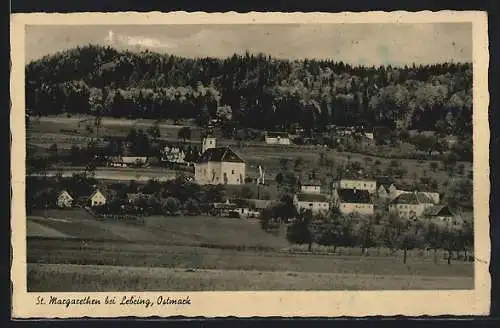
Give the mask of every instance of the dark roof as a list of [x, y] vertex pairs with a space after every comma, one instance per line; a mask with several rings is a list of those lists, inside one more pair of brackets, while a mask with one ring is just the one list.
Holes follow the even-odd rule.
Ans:
[[268, 137], [275, 138], [279, 137], [282, 138], [289, 138], [289, 134], [286, 132], [266, 132], [266, 136]]
[[216, 148], [207, 149], [199, 158], [198, 163], [205, 163], [210, 161], [221, 162], [225, 162], [246, 163], [233, 151], [227, 147], [218, 147]]
[[365, 204], [367, 203], [371, 203], [371, 200], [369, 192], [365, 190], [351, 189], [340, 189], [337, 191], [341, 202], [344, 203], [361, 203]]
[[297, 196], [298, 201], [315, 202], [328, 202], [329, 200], [328, 196], [321, 194], [314, 194], [302, 193], [298, 193]]
[[429, 204], [434, 204], [434, 203], [433, 199], [432, 199], [424, 193], [418, 192], [410, 192], [408, 193], [404, 193], [398, 196], [390, 202], [392, 203], [390, 204], [412, 204], [410, 205], [424, 204], [428, 203]]
[[426, 209], [424, 213], [425, 215], [430, 216], [452, 216], [453, 214], [447, 205], [437, 205]]
[[308, 180], [304, 182], [301, 182], [301, 186], [320, 186], [322, 185], [320, 181], [318, 180]]

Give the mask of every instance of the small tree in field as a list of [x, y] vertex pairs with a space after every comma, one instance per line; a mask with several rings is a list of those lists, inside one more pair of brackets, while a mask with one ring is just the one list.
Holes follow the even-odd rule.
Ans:
[[178, 132], [178, 139], [182, 139], [184, 142], [191, 139], [191, 129], [188, 127], [182, 127]]
[[449, 226], [441, 228], [440, 234], [441, 248], [447, 251], [448, 255], [447, 256], [447, 262], [449, 266], [452, 260], [453, 252], [459, 250], [461, 245], [460, 244], [460, 231]]
[[357, 234], [358, 240], [358, 244], [361, 248], [362, 255], [368, 255], [368, 249], [377, 245], [377, 241], [375, 227], [371, 218], [367, 218], [361, 222], [358, 228]]
[[168, 215], [176, 215], [180, 208], [180, 203], [177, 198], [172, 197], [168, 197], [162, 205], [164, 212]]
[[332, 210], [329, 215], [322, 223], [318, 228], [319, 228], [317, 232], [318, 236], [317, 240], [318, 244], [328, 246], [334, 246], [333, 252], [335, 253], [338, 246], [341, 246], [343, 242], [343, 229], [344, 219], [338, 210]]
[[301, 211], [296, 219], [288, 228], [287, 235], [287, 239], [290, 243], [302, 245], [303, 244], [308, 244], [308, 250], [311, 251], [314, 238], [311, 226], [313, 218], [312, 212], [309, 210]]
[[161, 134], [159, 126], [159, 123], [156, 121], [152, 126], [147, 129], [148, 134], [151, 136], [152, 140], [156, 141], [157, 140], [160, 138]]

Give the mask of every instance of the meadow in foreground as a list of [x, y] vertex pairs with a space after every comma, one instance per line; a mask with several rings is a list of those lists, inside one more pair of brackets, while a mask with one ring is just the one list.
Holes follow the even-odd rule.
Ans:
[[216, 291], [271, 290], [398, 290], [469, 289], [474, 287], [474, 279], [467, 277], [430, 277], [410, 275], [381, 275], [329, 273], [280, 272], [245, 271], [233, 270], [197, 270], [133, 267], [92, 266], [33, 264], [28, 264], [28, 291], [33, 292], [40, 292], [44, 291], [61, 292], [160, 291]]

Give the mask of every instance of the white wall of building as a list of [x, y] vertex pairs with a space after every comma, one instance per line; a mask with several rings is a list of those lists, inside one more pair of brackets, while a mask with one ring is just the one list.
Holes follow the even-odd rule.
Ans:
[[195, 181], [199, 184], [224, 184], [224, 174], [226, 174], [227, 180], [227, 184], [233, 185], [244, 184], [246, 175], [246, 163], [220, 162], [207, 162], [209, 163], [195, 164]]
[[296, 200], [295, 204], [298, 211], [300, 211], [303, 209], [307, 210], [311, 210], [314, 213], [326, 213], [330, 210], [330, 206], [329, 202], [320, 202], [314, 201], [316, 202], [304, 201], [300, 201]]
[[355, 188], [359, 190], [365, 190], [369, 192], [370, 194], [375, 193], [377, 189], [377, 185], [376, 181], [366, 180], [357, 180], [345, 179], [341, 179], [338, 184], [339, 188], [342, 189], [353, 189]]
[[423, 204], [390, 204], [389, 207], [389, 211], [392, 212], [397, 213], [400, 217], [409, 218], [413, 212], [416, 217], [421, 217], [425, 209], [435, 206], [432, 204], [425, 203]]
[[291, 142], [289, 138], [273, 137], [268, 137], [266, 136], [265, 138], [265, 142], [268, 144], [275, 144], [286, 145], [290, 145], [291, 143]]
[[309, 193], [320, 194], [321, 192], [321, 188], [320, 186], [308, 185], [302, 185], [301, 188], [301, 192], [305, 193]]
[[373, 215], [374, 213], [374, 208], [373, 204], [369, 204], [349, 203], [341, 203], [338, 205], [341, 213], [345, 214], [358, 213], [364, 215]]

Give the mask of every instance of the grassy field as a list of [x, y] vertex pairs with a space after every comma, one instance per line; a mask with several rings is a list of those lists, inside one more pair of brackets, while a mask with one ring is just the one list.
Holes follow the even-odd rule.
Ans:
[[473, 280], [466, 277], [423, 277], [407, 275], [392, 276], [364, 274], [318, 273], [292, 272], [276, 272], [217, 270], [193, 270], [157, 268], [99, 266], [57, 265], [43, 264], [28, 264], [28, 292], [41, 292], [49, 290], [53, 292], [71, 292], [168, 291], [236, 291], [277, 290], [415, 290], [444, 288], [449, 289], [464, 289], [473, 288]]
[[[401, 255], [389, 255], [385, 252], [378, 254], [372, 250], [369, 256], [359, 256], [356, 248], [351, 254], [342, 249], [335, 254], [306, 254], [290, 252], [290, 246], [284, 236], [284, 231], [276, 236], [263, 232], [256, 221], [209, 217], [149, 217], [139, 224], [95, 220], [93, 216], [82, 210], [48, 210], [29, 217], [27, 221], [27, 260], [29, 264], [28, 285], [31, 290], [70, 291], [74, 288], [81, 290], [131, 290], [135, 288], [147, 290], [169, 289], [174, 290], [247, 289], [253, 286], [257, 289], [356, 289], [447, 288], [473, 288], [473, 264], [455, 260], [452, 265], [447, 265], [443, 259], [437, 264], [429, 257], [409, 253], [407, 263], [403, 265]], [[144, 274], [144, 270], [163, 274]], [[167, 272], [170, 279], [160, 279]], [[101, 266], [113, 266], [109, 270]]]
[[448, 266], [444, 261], [440, 264], [434, 264], [431, 260], [410, 258], [406, 264], [402, 264], [402, 259], [394, 256], [369, 256], [365, 257], [341, 255], [297, 254], [275, 251], [239, 250], [180, 245], [173, 245], [112, 241], [44, 239], [31, 237], [28, 241], [28, 263], [95, 265], [182, 268], [232, 270], [283, 271], [327, 273], [395, 275], [436, 276], [450, 276], [473, 277], [473, 264], [457, 261]]
[[[202, 216], [194, 217], [149, 217], [144, 219], [142, 225], [134, 225], [122, 222], [98, 221], [88, 216], [85, 211], [75, 210], [54, 210], [50, 211], [41, 211], [28, 218], [28, 229], [34, 223], [51, 229], [68, 236], [92, 240], [129, 241], [168, 244], [179, 244], [194, 245], [207, 244], [225, 246], [265, 247], [279, 249], [288, 247], [288, 243], [283, 236], [276, 237], [263, 231], [257, 222], [245, 220]], [[37, 234], [32, 237], [51, 237], [52, 235]]]

